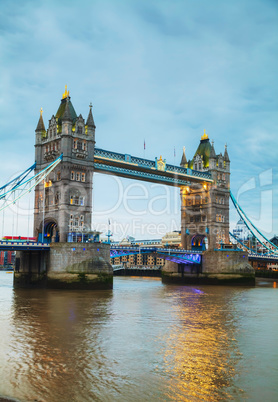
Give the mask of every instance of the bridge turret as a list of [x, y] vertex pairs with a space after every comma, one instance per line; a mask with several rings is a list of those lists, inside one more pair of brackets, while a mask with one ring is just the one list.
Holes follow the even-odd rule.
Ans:
[[187, 168], [188, 166], [187, 157], [186, 159], [185, 151], [185, 147], [183, 147], [183, 153], [182, 158], [180, 164], [181, 167]]
[[95, 130], [96, 128], [92, 112], [92, 103], [90, 103], [89, 107], [89, 111], [85, 127], [85, 133], [87, 134], [88, 138], [88, 154], [90, 155], [94, 155], [95, 137]]
[[40, 164], [41, 163], [42, 155], [42, 150], [41, 146], [42, 142], [46, 135], [46, 132], [44, 123], [42, 115], [43, 111], [41, 107], [39, 120], [35, 131], [36, 135], [35, 146], [35, 158], [36, 162]]

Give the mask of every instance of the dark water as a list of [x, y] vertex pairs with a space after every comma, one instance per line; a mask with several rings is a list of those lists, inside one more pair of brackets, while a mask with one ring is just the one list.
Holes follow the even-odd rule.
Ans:
[[172, 286], [163, 285], [159, 279], [114, 277], [114, 291], [72, 291], [12, 290], [12, 274], [0, 272], [0, 394], [16, 398], [21, 401], [225, 401], [278, 401], [278, 290], [273, 283], [263, 283], [255, 288]]

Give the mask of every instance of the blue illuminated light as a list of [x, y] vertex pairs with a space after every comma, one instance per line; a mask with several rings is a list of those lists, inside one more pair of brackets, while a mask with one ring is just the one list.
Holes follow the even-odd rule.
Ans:
[[229, 255], [226, 256], [229, 257]]
[[85, 249], [87, 248], [83, 248], [83, 251], [87, 250]]
[[99, 251], [99, 248], [96, 250]]

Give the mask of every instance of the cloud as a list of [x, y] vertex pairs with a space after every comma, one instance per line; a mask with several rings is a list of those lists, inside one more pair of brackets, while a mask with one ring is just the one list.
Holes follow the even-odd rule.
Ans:
[[[194, 155], [204, 128], [215, 142], [216, 152], [224, 151], [224, 144], [228, 142], [232, 173], [232, 188], [237, 189], [243, 176], [248, 177], [273, 165], [277, 146], [278, 107], [277, 68], [277, 3], [272, 1], [249, 0], [229, 2], [207, 1], [119, 1], [31, 1], [2, 1], [0, 13], [1, 22], [0, 39], [1, 62], [0, 71], [0, 130], [2, 169], [2, 180], [12, 172], [32, 164], [34, 157], [34, 132], [39, 116], [39, 110], [43, 106], [45, 123], [57, 111], [64, 85], [68, 85], [76, 111], [86, 117], [89, 103], [93, 101], [97, 146], [143, 157], [143, 143], [146, 139], [146, 157], [151, 159], [161, 154], [170, 162], [174, 162], [173, 150], [175, 145], [178, 163], [184, 144], [188, 158]], [[273, 186], [277, 187], [276, 175]]]

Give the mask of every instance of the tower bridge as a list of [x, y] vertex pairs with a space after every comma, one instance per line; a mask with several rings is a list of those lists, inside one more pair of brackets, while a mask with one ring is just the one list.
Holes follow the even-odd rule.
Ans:
[[[67, 242], [69, 232], [90, 232], [92, 224], [92, 203], [93, 173], [95, 172], [163, 184], [180, 188], [181, 207], [181, 238], [183, 251], [171, 251], [166, 259], [171, 259], [165, 269], [165, 276], [178, 279], [178, 265], [182, 263], [201, 263], [201, 258], [196, 262], [192, 249], [199, 249], [199, 257], [202, 253], [202, 273], [204, 277], [217, 278], [216, 282], [232, 277], [238, 282], [254, 283], [254, 273], [247, 262], [247, 253], [241, 251], [219, 252], [220, 245], [229, 243], [230, 161], [226, 145], [223, 153], [216, 154], [213, 143], [204, 131], [198, 147], [192, 159], [188, 160], [183, 149], [180, 166], [169, 165], [161, 156], [153, 161], [126, 154], [95, 148], [95, 125], [91, 104], [86, 120], [75, 112], [69, 93], [66, 88], [57, 111], [49, 120], [47, 129], [45, 126], [41, 110], [39, 119], [35, 132], [35, 177], [40, 177], [35, 186], [34, 219], [34, 234], [40, 243], [50, 243], [50, 257], [41, 258], [44, 251], [40, 251], [39, 263], [40, 273], [35, 275], [36, 267], [31, 267], [28, 259], [21, 258], [24, 263], [22, 281], [18, 273], [17, 280], [18, 287], [29, 281], [33, 274], [32, 284], [40, 280], [42, 269], [47, 272], [47, 282], [60, 288], [70, 272], [73, 286], [90, 287], [97, 272], [111, 277], [110, 252], [110, 245], [87, 244], [84, 247]], [[84, 273], [86, 280], [81, 286], [76, 279], [80, 273]], [[48, 171], [47, 170], [52, 163], [57, 163]], [[111, 286], [111, 279], [104, 285]], [[159, 251], [166, 258], [166, 253]], [[46, 170], [47, 174], [41, 175]]]

